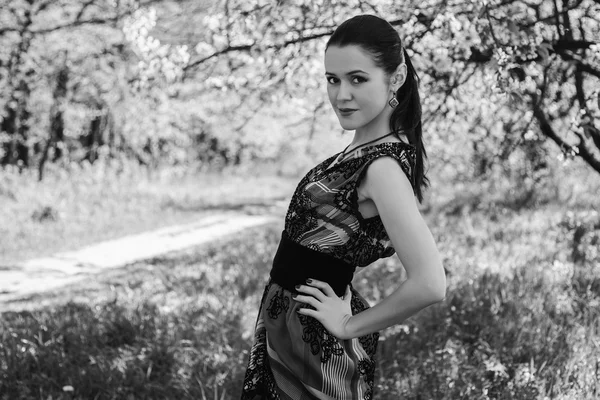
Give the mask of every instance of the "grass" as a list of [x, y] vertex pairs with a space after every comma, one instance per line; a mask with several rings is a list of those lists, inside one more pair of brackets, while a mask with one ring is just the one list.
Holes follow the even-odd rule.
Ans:
[[[593, 399], [600, 395], [599, 373], [600, 363], [600, 260], [597, 249], [600, 238], [600, 216], [597, 212], [565, 211], [550, 205], [536, 210], [503, 210], [491, 221], [488, 211], [456, 215], [431, 215], [433, 221], [448, 223], [434, 233], [450, 274], [447, 300], [384, 332], [378, 350], [377, 399]], [[252, 229], [226, 242], [188, 250], [128, 266], [81, 286], [74, 286], [47, 299], [47, 308], [4, 312], [0, 326], [0, 398], [107, 399], [150, 398], [239, 399], [257, 308], [282, 226], [275, 224]], [[354, 286], [373, 303], [394, 289], [403, 273], [396, 256], [376, 262], [355, 276]], [[507, 261], [511, 267], [502, 272], [490, 270], [490, 257], [519, 254]]]
[[0, 267], [9, 268], [27, 259], [48, 256], [57, 252], [73, 250], [101, 241], [171, 225], [186, 223], [216, 212], [270, 212], [274, 202], [284, 199], [293, 190], [295, 179], [254, 171], [250, 173], [241, 168], [233, 171], [199, 173], [198, 169], [190, 166], [152, 171], [127, 161], [109, 161], [92, 165], [86, 164], [59, 168], [50, 164], [44, 181], [37, 182], [34, 170], [21, 173], [10, 169], [0, 169], [0, 237]]
[[[445, 186], [447, 202], [427, 205], [424, 212], [448, 270], [448, 295], [445, 301], [427, 309], [398, 326], [383, 331], [379, 345], [376, 399], [594, 399], [600, 397], [600, 221], [595, 194], [600, 188], [589, 183], [538, 190], [529, 206], [523, 207], [521, 199], [532, 200], [531, 194], [515, 191], [495, 194], [471, 184], [471, 192]], [[36, 295], [4, 305], [0, 320], [0, 399], [230, 399], [238, 399], [260, 298], [283, 225], [275, 224], [248, 230], [227, 240], [129, 265], [48, 294]], [[203, 175], [185, 171], [147, 174], [131, 166], [109, 166], [107, 175], [91, 170], [52, 171], [46, 182], [33, 183], [28, 176], [4, 170], [0, 176], [1, 221], [15, 221], [0, 224], [2, 262], [85, 245], [102, 238], [182, 221], [217, 210], [272, 211], [268, 205], [290, 194], [296, 179], [278, 177], [256, 178], [242, 171]], [[378, 261], [356, 275], [353, 285], [373, 304], [392, 291], [405, 274], [396, 256]], [[553, 182], [567, 182], [561, 174]]]

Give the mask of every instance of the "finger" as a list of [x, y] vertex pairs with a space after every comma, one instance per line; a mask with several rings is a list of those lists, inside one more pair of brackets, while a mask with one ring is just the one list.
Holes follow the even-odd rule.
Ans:
[[312, 296], [296, 295], [298, 296], [293, 296], [293, 299], [299, 302], [308, 304], [316, 308], [321, 305], [321, 302], [314, 297]]
[[319, 289], [318, 288], [306, 285], [299, 285], [295, 287], [297, 291], [302, 293], [307, 294], [312, 296], [320, 301], [324, 301], [326, 299], [326, 295]]
[[347, 285], [345, 293], [343, 298], [344, 300], [348, 300], [351, 296], [351, 294], [352, 294], [350, 289], [350, 285]]
[[347, 285], [344, 296], [344, 299], [348, 299], [347, 298], [350, 294], [351, 296], [350, 285]]
[[314, 317], [312, 318], [317, 318], [318, 314], [318, 311], [316, 310], [311, 309], [307, 308], [299, 308], [298, 310], [297, 308], [297, 313], [304, 315]]
[[325, 282], [314, 279], [310, 279], [306, 281], [308, 285], [319, 288], [326, 296], [331, 297], [337, 297], [337, 296], [329, 284]]
[[349, 286], [348, 287], [344, 296], [343, 302], [344, 301], [351, 309], [352, 292]]

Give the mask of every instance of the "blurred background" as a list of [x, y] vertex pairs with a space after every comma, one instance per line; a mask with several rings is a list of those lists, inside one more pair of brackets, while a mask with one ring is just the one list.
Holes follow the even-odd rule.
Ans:
[[[600, 213], [600, 2], [589, 0], [480, 0], [468, 2], [429, 1], [185, 0], [0, 0], [0, 271], [17, 270], [24, 261], [167, 226], [174, 226], [226, 211], [280, 217], [279, 222], [242, 231], [234, 237], [128, 265], [75, 285], [4, 306], [0, 326], [0, 399], [59, 398], [239, 398], [260, 296], [278, 243], [286, 207], [299, 179], [314, 165], [344, 148], [353, 136], [341, 129], [327, 99], [323, 60], [325, 42], [337, 25], [356, 14], [377, 14], [396, 26], [419, 74], [430, 185], [420, 208], [444, 258], [449, 286], [447, 299], [381, 335], [376, 397], [386, 399], [591, 399], [600, 397]], [[374, 303], [396, 288], [404, 273], [396, 256], [373, 263], [355, 278], [354, 285]]]

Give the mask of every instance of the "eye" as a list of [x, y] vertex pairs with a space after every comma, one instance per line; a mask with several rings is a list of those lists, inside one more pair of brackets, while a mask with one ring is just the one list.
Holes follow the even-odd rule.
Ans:
[[352, 83], [359, 84], [367, 81], [368, 80], [360, 76], [355, 76], [353, 77], [352, 78]]
[[333, 84], [337, 83], [337, 78], [330, 76], [326, 78], [326, 79], [329, 84]]

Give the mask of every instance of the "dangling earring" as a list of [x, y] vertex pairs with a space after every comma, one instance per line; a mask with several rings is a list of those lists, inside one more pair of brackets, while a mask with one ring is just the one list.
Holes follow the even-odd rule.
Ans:
[[391, 107], [394, 108], [398, 106], [399, 102], [396, 97], [395, 94], [389, 102], [388, 102]]

